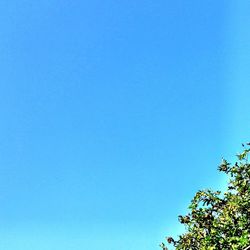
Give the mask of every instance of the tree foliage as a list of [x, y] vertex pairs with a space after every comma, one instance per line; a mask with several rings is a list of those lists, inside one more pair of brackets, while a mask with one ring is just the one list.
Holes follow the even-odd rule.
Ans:
[[[186, 232], [177, 239], [176, 240], [171, 237], [166, 238], [168, 244], [172, 245], [177, 250], [241, 250], [250, 245], [250, 165], [248, 161], [248, 156], [250, 152], [250, 143], [245, 144], [247, 145], [242, 144], [243, 148], [243, 152], [237, 155], [237, 160], [235, 164], [231, 164], [226, 160], [222, 158], [222, 162], [218, 168], [219, 171], [228, 175], [229, 179], [226, 192], [218, 191], [213, 191], [209, 189], [198, 191], [192, 200], [189, 209], [189, 213], [184, 216], [179, 216], [180, 223], [185, 225]], [[164, 250], [168, 249], [164, 242], [160, 245]]]

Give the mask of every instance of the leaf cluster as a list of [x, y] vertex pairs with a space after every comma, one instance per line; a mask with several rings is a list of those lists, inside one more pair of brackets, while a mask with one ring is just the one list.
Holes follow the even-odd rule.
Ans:
[[[167, 244], [171, 244], [177, 250], [234, 250], [243, 249], [249, 245], [250, 245], [250, 165], [248, 161], [248, 156], [250, 152], [249, 147], [250, 143], [246, 143], [246, 147], [243, 143], [243, 152], [237, 155], [237, 160], [235, 164], [231, 164], [226, 160], [224, 158], [218, 168], [219, 171], [228, 175], [229, 179], [227, 190], [224, 194], [222, 191], [213, 191], [209, 189], [198, 191], [193, 198], [189, 207], [189, 213], [184, 216], [179, 215], [179, 222], [184, 225], [187, 231], [176, 240], [171, 237], [166, 237]], [[168, 249], [165, 243], [161, 243], [162, 250], [166, 250]]]

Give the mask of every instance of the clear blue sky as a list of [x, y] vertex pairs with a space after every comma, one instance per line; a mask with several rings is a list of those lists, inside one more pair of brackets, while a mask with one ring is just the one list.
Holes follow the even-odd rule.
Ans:
[[198, 189], [208, 187], [220, 188], [223, 184], [223, 178], [216, 170], [222, 156], [231, 158], [240, 148], [240, 143], [249, 139], [250, 45], [250, 1], [188, 1], [184, 0], [166, 1], [117, 1], [113, 0], [71, 1], [48, 0], [40, 1], [2, 0], [0, 4], [0, 138], [0, 248], [6, 250], [149, 250], [158, 249], [158, 244], [168, 234], [181, 232], [176, 216], [185, 212], [191, 198]]

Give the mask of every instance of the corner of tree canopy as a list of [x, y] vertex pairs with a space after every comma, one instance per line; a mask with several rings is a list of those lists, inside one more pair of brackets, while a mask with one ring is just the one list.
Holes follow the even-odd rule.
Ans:
[[180, 223], [185, 225], [186, 231], [184, 234], [175, 239], [171, 237], [166, 237], [167, 244], [161, 243], [160, 246], [163, 250], [168, 250], [167, 243], [177, 250], [250, 250], [250, 165], [248, 161], [248, 157], [250, 150], [250, 143], [242, 144], [243, 152], [237, 155], [237, 161], [233, 165], [223, 158], [222, 161], [218, 168], [219, 171], [228, 175], [229, 180], [226, 192], [222, 193], [222, 191], [213, 191], [209, 189], [201, 190], [196, 193], [189, 206], [189, 213], [184, 216], [179, 216]]

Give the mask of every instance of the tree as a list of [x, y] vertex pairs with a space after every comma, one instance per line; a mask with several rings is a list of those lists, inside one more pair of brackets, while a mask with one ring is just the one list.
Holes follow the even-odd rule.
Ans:
[[[223, 159], [218, 169], [221, 172], [223, 172], [228, 175], [229, 179], [226, 192], [218, 191], [213, 191], [209, 189], [198, 191], [192, 200], [189, 209], [189, 213], [184, 216], [179, 216], [180, 223], [185, 225], [186, 230], [184, 234], [180, 236], [176, 240], [171, 237], [166, 238], [168, 244], [172, 245], [177, 250], [242, 250], [250, 245], [250, 165], [248, 161], [248, 156], [250, 152], [250, 143], [245, 144], [247, 145], [242, 144], [243, 148], [243, 152], [237, 155], [237, 160], [234, 164], [230, 164], [227, 160]], [[165, 250], [167, 250], [166, 244], [162, 243], [160, 246]]]

